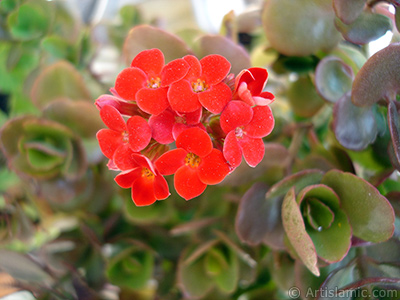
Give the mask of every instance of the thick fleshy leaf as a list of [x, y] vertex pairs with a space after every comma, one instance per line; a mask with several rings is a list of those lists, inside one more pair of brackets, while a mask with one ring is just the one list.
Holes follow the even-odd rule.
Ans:
[[184, 77], [185, 77], [190, 67], [188, 63], [183, 59], [179, 58], [174, 60], [170, 62], [166, 65], [164, 67], [161, 74], [161, 82], [162, 86], [168, 86], [173, 83], [180, 80]]
[[218, 149], [213, 149], [210, 154], [203, 158], [199, 166], [199, 170], [198, 175], [200, 180], [204, 183], [208, 185], [212, 185], [220, 183], [228, 174], [230, 170], [230, 168], [225, 159], [221, 151], [217, 150]]
[[119, 113], [117, 109], [111, 106], [104, 106], [100, 111], [100, 116], [105, 125], [110, 129], [114, 131], [122, 133], [122, 132], [127, 130], [126, 124], [120, 113]]
[[341, 203], [341, 207], [348, 216], [354, 235], [366, 241], [376, 242], [381, 242], [390, 238], [394, 231], [394, 214], [393, 209], [387, 199], [380, 194], [378, 190], [366, 181], [350, 173], [346, 173], [336, 170], [331, 170], [322, 178], [322, 183], [331, 187], [339, 196]]
[[243, 129], [249, 137], [256, 138], [262, 138], [270, 134], [274, 127], [275, 121], [271, 110], [269, 106], [257, 106], [252, 108], [253, 112], [253, 117], [250, 123], [247, 124]]
[[262, 139], [260, 138], [253, 138], [245, 136], [241, 139], [238, 139], [239, 144], [242, 150], [245, 160], [249, 166], [254, 167], [258, 165], [262, 160], [264, 156], [265, 150], [264, 143]]
[[226, 58], [231, 63], [232, 67], [231, 72], [237, 75], [241, 70], [250, 68], [251, 64], [249, 55], [243, 47], [234, 43], [231, 39], [218, 35], [204, 35], [197, 40], [198, 47], [197, 56], [200, 57], [204, 57], [211, 54], [218, 54]]
[[120, 187], [125, 188], [131, 188], [136, 179], [141, 176], [142, 172], [142, 168], [138, 168], [140, 167], [137, 168], [132, 170], [122, 172], [115, 177], [115, 181]]
[[238, 101], [234, 100], [229, 102], [221, 113], [220, 122], [221, 127], [226, 134], [234, 130], [238, 127], [249, 124], [253, 117], [253, 111], [251, 107], [243, 101]]
[[[97, 131], [104, 127], [101, 120], [97, 109], [93, 104], [86, 101], [70, 101], [66, 99], [60, 99], [51, 102], [43, 111], [43, 116], [49, 119], [63, 124], [72, 130], [78, 135], [84, 138], [93, 138]], [[115, 130], [119, 131], [122, 127], [119, 121], [115, 122], [111, 121], [109, 124], [116, 125], [117, 122], [121, 127]], [[120, 131], [126, 130], [124, 128]], [[115, 116], [117, 120], [119, 118]], [[123, 121], [125, 127], [125, 122]]]
[[138, 68], [142, 70], [146, 74], [150, 77], [159, 76], [164, 65], [164, 56], [162, 52], [156, 48], [152, 48], [154, 49], [144, 50], [137, 54], [133, 59], [130, 66]]
[[207, 84], [211, 85], [215, 85], [222, 81], [228, 74], [230, 70], [231, 66], [230, 62], [224, 57], [220, 55], [212, 54], [204, 57], [200, 60], [202, 71], [202, 77], [206, 80]]
[[388, 105], [388, 119], [389, 129], [392, 140], [394, 158], [396, 159], [398, 163], [396, 165], [400, 164], [400, 131], [399, 114], [395, 104], [393, 101], [390, 101]]
[[166, 63], [178, 58], [183, 57], [191, 52], [183, 41], [178, 37], [158, 28], [147, 25], [140, 25], [131, 29], [125, 41], [123, 48], [123, 53], [127, 64], [130, 64], [134, 57], [142, 51], [148, 49], [157, 48], [161, 50], [164, 55]]
[[380, 100], [388, 98], [394, 94], [400, 93], [400, 87], [398, 83], [400, 82], [400, 72], [397, 71], [400, 69], [400, 61], [398, 58], [400, 54], [400, 43], [396, 43], [388, 46], [370, 57], [357, 74], [353, 83], [352, 92], [352, 100], [355, 105], [360, 106], [370, 106]]
[[169, 110], [167, 110], [162, 113], [156, 116], [152, 115], [149, 119], [148, 123], [152, 130], [152, 137], [158, 142], [162, 144], [169, 144], [173, 142], [174, 138], [172, 134], [172, 129], [174, 125], [175, 121], [175, 115]]
[[309, 235], [307, 234], [301, 213], [297, 203], [295, 199], [295, 189], [291, 188], [285, 197], [282, 206], [282, 218], [283, 226], [290, 242], [293, 247], [300, 258], [306, 266], [314, 275], [319, 276], [320, 274], [319, 270], [317, 266], [317, 255], [315, 247]]
[[[212, 276], [217, 286], [222, 292], [227, 293], [231, 293], [236, 290], [239, 278], [239, 265], [238, 258], [234, 250], [228, 247], [224, 247], [223, 249], [217, 249], [214, 247], [209, 252], [213, 250], [220, 254], [222, 259], [226, 262], [224, 263], [217, 262], [217, 264], [213, 264], [221, 271], [213, 276]], [[208, 262], [210, 266], [210, 259]]]
[[224, 141], [223, 152], [223, 154], [228, 163], [234, 168], [238, 167], [241, 164], [242, 160], [242, 150], [240, 145], [239, 144], [234, 131], [230, 131], [232, 132], [229, 132]]
[[391, 21], [389, 18], [383, 15], [365, 11], [353, 22], [351, 24], [347, 25], [339, 19], [335, 19], [335, 25], [342, 34], [345, 39], [350, 42], [361, 45], [368, 43], [377, 39], [384, 35], [386, 32], [392, 28]]
[[179, 168], [185, 164], [185, 159], [188, 154], [189, 153], [185, 150], [181, 148], [177, 149], [174, 149], [165, 153], [161, 156], [155, 161], [155, 165], [158, 171], [163, 175], [171, 175], [175, 173]]
[[315, 74], [315, 85], [318, 92], [324, 99], [330, 102], [335, 102], [339, 100], [346, 92], [350, 91], [352, 86], [352, 82], [354, 78], [354, 74], [352, 69], [340, 59], [332, 56], [329, 56], [320, 61], [316, 69]]
[[265, 2], [263, 9], [262, 16], [263, 27], [267, 38], [273, 48], [284, 55], [291, 56], [304, 56], [316, 53], [321, 50], [328, 51], [333, 48], [340, 41], [340, 35], [335, 28], [333, 23], [335, 15], [332, 6], [332, 0], [310, 0], [303, 2], [287, 0], [271, 0]]
[[349, 24], [355, 21], [362, 12], [364, 7], [366, 3], [366, 0], [350, 0], [352, 1], [344, 0], [333, 0], [333, 7], [335, 11], [336, 15], [340, 20], [346, 24]]
[[201, 157], [205, 157], [211, 152], [213, 148], [211, 139], [208, 135], [207, 132], [197, 127], [193, 127], [195, 128], [190, 128], [181, 133], [176, 140], [176, 144], [177, 148], [181, 148], [185, 149], [188, 153], [193, 153]]
[[207, 186], [206, 184], [202, 182], [199, 178], [197, 169], [189, 166], [183, 166], [177, 170], [174, 177], [174, 185], [177, 192], [180, 196], [186, 200], [189, 200], [198, 196], [203, 193]]
[[352, 230], [346, 215], [340, 208], [338, 195], [330, 188], [325, 185], [320, 184], [308, 186], [302, 190], [297, 197], [297, 201], [301, 208], [308, 204], [311, 210], [310, 214], [317, 223], [317, 228], [306, 227], [307, 232], [312, 239], [318, 255], [322, 259], [331, 263], [342, 260], [349, 250], [351, 246], [351, 242]]
[[187, 258], [193, 254], [197, 249], [185, 249], [178, 263], [178, 270], [177, 274], [180, 288], [182, 289], [184, 293], [187, 297], [198, 298], [202, 298], [211, 290], [214, 285], [213, 279], [206, 274], [204, 266], [204, 260], [198, 259], [190, 263], [191, 264], [186, 263]]
[[137, 104], [144, 112], [154, 115], [158, 115], [164, 111], [169, 105], [167, 98], [167, 88], [158, 88], [154, 89], [148, 88], [143, 88], [137, 92], [136, 96]]
[[335, 104], [333, 114], [333, 126], [336, 137], [340, 144], [349, 149], [354, 150], [362, 150], [375, 141], [377, 134], [377, 127], [373, 110], [375, 107], [356, 107], [351, 101], [351, 96], [349, 91], [340, 99]]
[[[124, 215], [129, 223], [135, 224], [146, 224], [151, 225], [163, 223], [169, 220], [173, 212], [173, 208], [170, 201], [156, 201], [153, 205], [137, 207], [133, 202], [130, 197], [125, 197], [124, 206], [122, 210]], [[156, 192], [156, 186], [155, 189]]]
[[145, 206], [153, 204], [157, 199], [156, 198], [154, 192], [154, 178], [151, 178], [151, 179], [146, 176], [140, 176], [133, 182], [132, 186], [131, 195], [132, 195], [132, 199], [137, 206]]
[[232, 97], [232, 93], [229, 87], [223, 82], [218, 84], [211, 87], [207, 90], [203, 92], [198, 93], [198, 98], [200, 103], [209, 111], [215, 114], [219, 114], [224, 108], [231, 99]]
[[188, 113], [193, 112], [201, 108], [201, 105], [198, 98], [198, 94], [194, 93], [191, 86], [190, 82], [186, 80], [181, 80], [171, 85], [168, 91], [168, 99], [172, 109], [178, 112], [184, 113]]
[[396, 7], [395, 16], [395, 23], [398, 31], [400, 31], [400, 8], [398, 7]]
[[136, 100], [136, 95], [139, 90], [146, 87], [147, 77], [145, 73], [141, 70], [137, 68], [126, 68], [119, 73], [116, 79], [115, 84], [115, 89], [120, 97], [126, 100], [130, 100], [132, 101]]
[[53, 100], [60, 98], [67, 98], [73, 100], [81, 100], [92, 99], [89, 92], [85, 85], [85, 81], [80, 73], [69, 63], [65, 61], [60, 61], [45, 68], [42, 72], [36, 79], [33, 84], [32, 89], [30, 94], [33, 101], [40, 109]]
[[133, 116], [127, 120], [127, 125], [129, 137], [129, 144], [132, 150], [136, 152], [143, 150], [149, 143], [151, 139], [152, 135], [150, 127], [145, 119], [139, 116]]

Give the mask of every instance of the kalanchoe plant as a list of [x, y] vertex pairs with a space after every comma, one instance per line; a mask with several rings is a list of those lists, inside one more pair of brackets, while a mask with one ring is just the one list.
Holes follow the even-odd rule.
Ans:
[[[233, 85], [233, 74], [227, 77], [231, 66], [228, 60], [219, 55], [209, 55], [199, 60], [193, 54], [176, 59], [164, 65], [164, 55], [158, 48], [141, 51], [133, 60], [130, 67], [120, 72], [115, 82], [114, 97], [101, 96], [96, 102], [101, 118], [109, 128], [100, 130], [97, 134], [101, 150], [109, 160], [109, 169], [123, 171], [114, 179], [123, 188], [132, 188], [132, 198], [136, 205], [148, 205], [169, 196], [168, 186], [163, 176], [174, 174], [174, 186], [179, 195], [188, 200], [198, 196], [203, 193], [207, 185], [218, 184], [241, 163], [242, 152], [249, 166], [255, 167], [263, 158], [265, 149], [262, 138], [270, 134], [274, 126], [274, 120], [271, 110], [268, 106], [274, 99], [273, 94], [263, 91], [268, 78], [267, 70], [260, 68], [253, 68], [241, 71]], [[168, 151], [164, 145], [175, 141], [176, 149]], [[132, 114], [128, 113], [128, 106], [133, 107], [137, 105], [137, 109], [131, 109]], [[129, 118], [125, 123], [122, 114], [128, 114]]]

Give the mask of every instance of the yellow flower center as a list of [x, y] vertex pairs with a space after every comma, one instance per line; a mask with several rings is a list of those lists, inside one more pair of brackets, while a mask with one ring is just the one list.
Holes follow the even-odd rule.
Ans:
[[151, 78], [151, 79], [147, 81], [147, 87], [150, 88], [155, 89], [160, 87], [161, 85], [161, 79], [158, 77], [154, 78]]
[[147, 168], [145, 166], [142, 170], [142, 177], [147, 177], [147, 179], [152, 179], [156, 176]]
[[185, 164], [193, 168], [197, 168], [199, 165], [201, 161], [201, 158], [193, 153], [188, 153], [185, 159]]
[[194, 92], [199, 93], [197, 92], [202, 92], [208, 89], [209, 87], [204, 80], [198, 79], [197, 80], [197, 81], [192, 83], [192, 88]]

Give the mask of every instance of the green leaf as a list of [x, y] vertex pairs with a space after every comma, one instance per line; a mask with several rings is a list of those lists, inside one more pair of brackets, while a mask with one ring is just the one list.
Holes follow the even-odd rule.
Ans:
[[357, 74], [353, 83], [352, 92], [352, 100], [355, 105], [360, 106], [370, 106], [380, 100], [385, 99], [400, 92], [400, 88], [398, 84], [400, 81], [400, 72], [397, 71], [400, 69], [400, 61], [398, 58], [400, 55], [400, 43], [392, 44], [374, 54], [364, 65]]
[[[30, 165], [37, 170], [48, 171], [62, 164], [64, 160], [64, 156], [54, 155], [52, 155], [43, 151], [42, 147], [38, 148], [40, 149], [29, 147], [27, 150], [27, 159]], [[25, 144], [25, 147], [29, 146]]]
[[214, 54], [218, 54], [223, 56], [232, 64], [231, 72], [237, 75], [241, 70], [246, 69], [251, 67], [250, 56], [242, 46], [234, 43], [234, 42], [226, 37], [221, 36], [217, 35], [203, 35], [198, 39], [195, 47], [196, 51], [196, 55], [200, 58], [199, 59], [207, 55]]
[[395, 13], [395, 23], [398, 31], [400, 31], [400, 9], [397, 5]]
[[88, 100], [92, 98], [85, 84], [85, 81], [82, 75], [69, 63], [65, 61], [60, 61], [45, 68], [40, 75], [36, 78], [31, 91], [31, 97], [34, 103], [40, 108], [42, 108], [52, 101], [60, 99], [81, 100]]
[[352, 1], [344, 0], [333, 0], [333, 7], [337, 16], [343, 23], [348, 24], [349, 24], [355, 21], [362, 12], [364, 7], [366, 3], [366, 0], [350, 0]]
[[333, 123], [334, 132], [337, 139], [341, 145], [348, 149], [355, 150], [363, 150], [370, 144], [374, 142], [377, 136], [377, 125], [375, 119], [374, 111], [377, 107], [356, 107], [351, 101], [351, 97], [350, 93], [346, 93], [341, 99], [335, 103], [333, 114], [334, 118]]
[[[236, 290], [239, 278], [239, 267], [237, 255], [235, 253], [231, 248], [222, 246], [224, 251], [218, 251], [223, 257], [224, 261], [226, 262], [224, 267], [224, 263], [220, 264], [221, 269], [219, 273], [214, 275], [213, 277], [218, 288], [224, 293], [231, 293]], [[209, 250], [212, 251], [215, 247]]]
[[328, 56], [321, 60], [316, 69], [315, 74], [315, 82], [316, 88], [319, 94], [326, 100], [330, 102], [336, 102], [347, 92], [351, 90], [353, 78], [354, 78], [353, 70], [346, 64], [340, 59], [332, 56]]
[[35, 5], [34, 3], [25, 3], [21, 5], [8, 16], [7, 21], [11, 33], [14, 38], [21, 40], [29, 40], [37, 38], [44, 35], [49, 25], [49, 19], [43, 7], [39, 5]]
[[130, 194], [125, 197], [124, 204], [124, 208], [123, 212], [128, 221], [137, 224], [147, 224], [162, 223], [170, 219], [173, 212], [170, 201], [157, 201], [153, 205], [140, 207], [136, 206], [133, 202]]
[[109, 261], [107, 268], [106, 273], [111, 283], [123, 287], [128, 287], [134, 289], [142, 289], [146, 286], [153, 275], [154, 263], [154, 255], [148, 249], [139, 249], [136, 245], [121, 252]]
[[306, 266], [314, 275], [318, 276], [320, 275], [319, 270], [317, 266], [317, 255], [315, 247], [310, 237], [306, 231], [304, 222], [299, 208], [295, 198], [295, 190], [293, 186], [286, 195], [283, 202], [282, 207], [282, 220], [284, 229], [291, 244], [300, 258]]
[[388, 119], [389, 129], [392, 141], [395, 158], [397, 161], [399, 165], [400, 163], [400, 125], [399, 120], [398, 111], [394, 102], [390, 101], [388, 105]]
[[68, 58], [71, 53], [72, 48], [68, 41], [63, 38], [63, 37], [55, 35], [51, 35], [53, 36], [48, 36], [41, 41], [41, 45], [43, 49], [49, 53], [55, 58], [64, 59], [68, 59]]
[[295, 81], [290, 84], [287, 92], [287, 96], [290, 104], [295, 114], [301, 117], [307, 118], [311, 117], [317, 113], [325, 103], [322, 98], [318, 94], [310, 78], [307, 74], [306, 76], [301, 76]]
[[123, 52], [126, 64], [129, 65], [135, 56], [142, 51], [148, 49], [157, 48], [161, 50], [165, 57], [165, 62], [167, 63], [177, 58], [180, 58], [191, 53], [190, 49], [186, 45], [180, 38], [165, 31], [164, 30], [147, 25], [140, 25], [131, 29], [124, 43]]
[[271, 0], [265, 2], [262, 13], [262, 18], [263, 26], [266, 36], [272, 47], [281, 53], [288, 56], [306, 56], [321, 51], [328, 51], [336, 46], [340, 38], [340, 35], [334, 26], [333, 22], [335, 15], [332, 6], [332, 0], [306, 0], [302, 1], [282, 0]]
[[392, 29], [391, 20], [387, 17], [380, 14], [376, 14], [366, 11], [361, 14], [355, 21], [348, 25], [344, 23], [338, 18], [335, 19], [335, 24], [338, 29], [346, 40], [353, 43], [362, 45], [368, 43], [377, 39], [382, 36], [388, 31]]
[[364, 180], [352, 174], [335, 170], [331, 170], [322, 178], [322, 183], [327, 185], [333, 189], [339, 196], [341, 203], [341, 207], [348, 217], [353, 231], [353, 235], [366, 241], [370, 241], [376, 243], [388, 240], [392, 235], [394, 231], [394, 214], [393, 209], [387, 199], [380, 194], [377, 189]]

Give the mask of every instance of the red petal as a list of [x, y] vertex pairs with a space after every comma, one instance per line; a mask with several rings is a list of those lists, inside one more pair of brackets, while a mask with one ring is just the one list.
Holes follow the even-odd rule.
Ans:
[[254, 96], [253, 98], [255, 102], [256, 105], [263, 106], [271, 104], [275, 99], [275, 97], [272, 93], [268, 92], [263, 92], [258, 96]]
[[102, 130], [98, 131], [96, 136], [98, 140], [100, 148], [102, 152], [107, 158], [112, 159], [113, 156], [118, 147], [123, 144], [122, 133], [107, 129], [100, 129]]
[[182, 79], [187, 73], [190, 67], [188, 63], [183, 59], [177, 59], [172, 61], [163, 67], [161, 75], [161, 80], [162, 86], [167, 86], [173, 83]]
[[160, 75], [163, 67], [164, 65], [164, 56], [162, 52], [158, 49], [154, 48], [155, 49], [145, 50], [139, 53], [133, 60], [131, 64], [131, 67], [136, 67], [142, 70], [151, 77], [155, 77]]
[[253, 77], [251, 80], [246, 81], [249, 89], [253, 96], [256, 96], [260, 94], [264, 88], [267, 82], [268, 77], [268, 73], [266, 69], [262, 68], [254, 67], [248, 69], [251, 73]]
[[143, 168], [147, 168], [148, 169], [154, 174], [156, 173], [154, 166], [151, 160], [149, 159], [145, 156], [139, 153], [132, 153], [131, 155], [132, 157], [137, 163], [139, 165]]
[[185, 200], [189, 200], [202, 194], [206, 188], [208, 186], [199, 180], [197, 172], [197, 168], [188, 167], [185, 165], [178, 169], [174, 177], [174, 183], [175, 189], [179, 195], [185, 199]]
[[103, 121], [110, 129], [118, 132], [122, 132], [126, 130], [126, 124], [122, 116], [117, 109], [111, 106], [107, 105], [100, 110], [100, 116]]
[[201, 119], [202, 115], [202, 108], [199, 108], [199, 109], [193, 112], [184, 114], [177, 114], [183, 117], [188, 125], [194, 125], [199, 123]]
[[144, 176], [139, 176], [137, 179], [133, 184], [131, 193], [132, 199], [137, 206], [145, 206], [153, 204], [156, 200], [156, 199], [154, 191], [154, 178], [149, 179], [148, 177]]
[[242, 151], [240, 146], [235, 135], [235, 131], [231, 131], [226, 137], [224, 143], [223, 150], [223, 154], [225, 158], [232, 167], [235, 168], [239, 166], [241, 164], [242, 160]]
[[150, 116], [148, 123], [152, 130], [152, 136], [155, 140], [161, 144], [169, 144], [173, 142], [174, 138], [172, 134], [172, 129], [174, 125], [175, 121], [175, 114], [168, 110], [167, 110], [162, 113], [156, 116]]
[[164, 177], [162, 175], [158, 174], [157, 174], [154, 179], [154, 193], [157, 200], [161, 200], [165, 199], [170, 195], [169, 190], [168, 184]]
[[246, 82], [241, 82], [237, 90], [237, 95], [239, 98], [240, 99], [246, 103], [251, 106], [253, 106], [255, 105], [255, 101], [250, 91], [248, 90]]
[[152, 89], [148, 88], [144, 88], [139, 90], [136, 96], [137, 103], [140, 109], [141, 109], [145, 112], [150, 114], [157, 115], [163, 112], [169, 105], [167, 98], [167, 88], [160, 88]]
[[205, 131], [207, 131], [206, 130], [205, 126], [201, 123], [199, 123], [195, 125], [188, 125], [180, 123], [176, 123], [173, 125], [172, 132], [173, 138], [176, 140], [179, 135], [184, 131], [187, 129], [195, 127], [199, 128]]
[[213, 113], [218, 114], [222, 111], [227, 104], [232, 98], [232, 93], [229, 87], [225, 83], [221, 82], [221, 83], [211, 87], [207, 90], [203, 92], [198, 93], [198, 97], [201, 104], [208, 110]]
[[185, 77], [185, 79], [189, 79], [190, 80], [200, 78], [201, 73], [202, 73], [201, 65], [199, 61], [195, 56], [191, 55], [188, 55], [182, 58], [189, 64], [190, 68], [188, 71], [188, 72]]
[[178, 136], [176, 140], [176, 144], [177, 148], [181, 148], [185, 149], [188, 153], [193, 153], [201, 157], [205, 157], [211, 152], [213, 147], [211, 139], [207, 133], [207, 132], [197, 127], [193, 127], [188, 129], [184, 131]]
[[214, 54], [205, 57], [200, 60], [202, 71], [202, 77], [206, 80], [207, 84], [212, 85], [218, 84], [220, 82], [227, 76], [231, 68], [231, 65], [227, 59], [220, 55]]
[[97, 100], [96, 98], [95, 104], [100, 111], [104, 106], [110, 105], [109, 106], [116, 108], [119, 112], [119, 113], [123, 115], [127, 115], [131, 116], [140, 114], [139, 113], [139, 109], [135, 102], [130, 101], [126, 101], [122, 99], [112, 95], [101, 95]]
[[222, 111], [220, 119], [220, 123], [222, 130], [226, 133], [236, 129], [238, 127], [243, 126], [247, 124], [252, 120], [253, 116], [253, 111], [251, 107], [247, 104], [241, 101], [234, 100], [229, 102], [226, 106], [224, 110]]
[[261, 138], [256, 138], [244, 137], [243, 139], [239, 139], [238, 141], [242, 149], [244, 157], [246, 161], [249, 166], [254, 167], [259, 163], [261, 162], [264, 156], [265, 150], [264, 144]]
[[253, 110], [253, 117], [250, 123], [244, 127], [244, 132], [250, 137], [257, 138], [261, 138], [266, 136], [271, 133], [271, 132], [274, 127], [274, 118], [271, 110], [269, 106], [257, 106], [252, 108]]
[[175, 173], [181, 166], [185, 164], [185, 159], [188, 153], [183, 149], [179, 148], [181, 149], [175, 149], [167, 152], [160, 156], [155, 162], [155, 166], [159, 172], [163, 175], [170, 175]]
[[142, 168], [136, 168], [136, 169], [123, 172], [119, 173], [114, 179], [115, 181], [120, 187], [125, 188], [131, 188], [133, 184], [133, 183], [137, 178], [141, 176]]
[[115, 165], [121, 170], [128, 170], [133, 169], [138, 167], [139, 165], [135, 159], [134, 158], [134, 153], [131, 149], [128, 144], [123, 144], [116, 150], [113, 156], [113, 160]]
[[172, 109], [178, 112], [185, 113], [193, 112], [201, 108], [201, 105], [198, 98], [198, 94], [194, 93], [190, 84], [188, 80], [181, 80], [171, 85], [168, 91], [168, 99]]
[[204, 183], [208, 185], [218, 184], [229, 174], [230, 168], [223, 155], [222, 152], [214, 148], [210, 154], [203, 158], [199, 166], [199, 179]]
[[134, 152], [138, 152], [144, 149], [148, 145], [150, 141], [152, 136], [151, 129], [146, 120], [139, 116], [134, 116], [129, 118], [127, 122], [127, 126], [129, 135], [129, 144], [131, 148]]
[[137, 68], [126, 68], [118, 74], [115, 84], [115, 89], [121, 98], [128, 100], [135, 100], [136, 93], [141, 89], [146, 86], [147, 78], [146, 74], [141, 70]]

